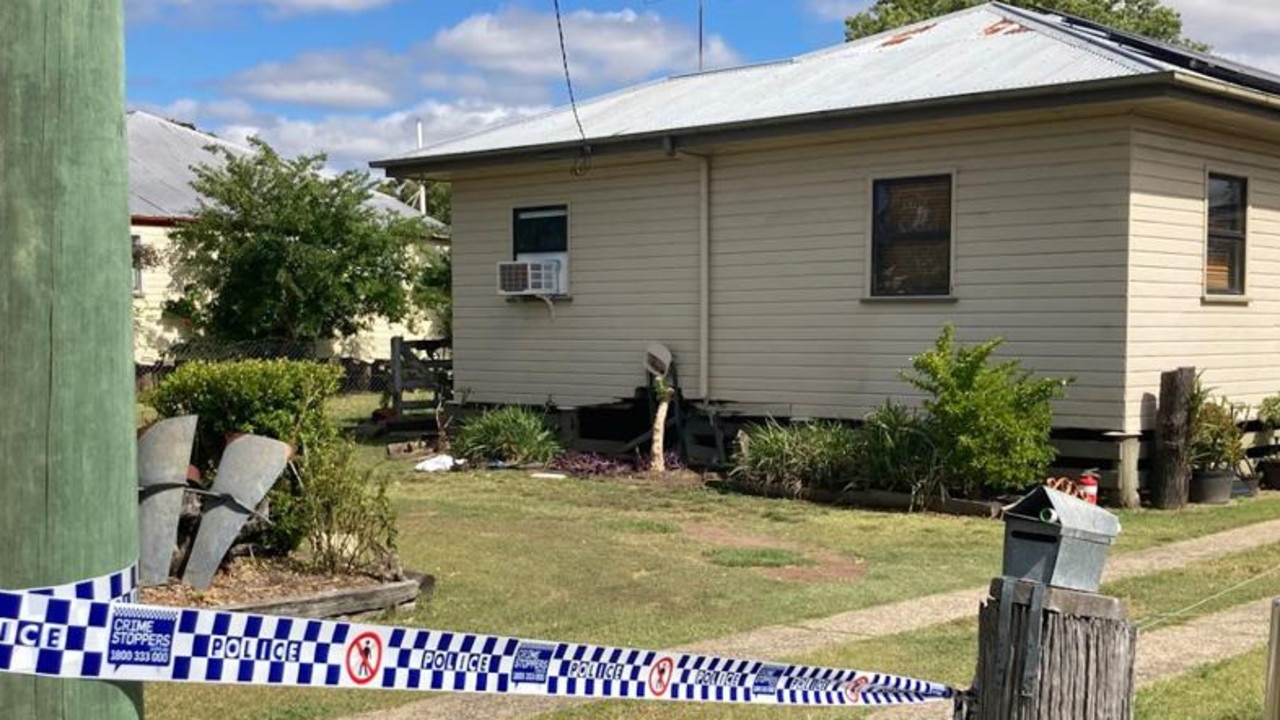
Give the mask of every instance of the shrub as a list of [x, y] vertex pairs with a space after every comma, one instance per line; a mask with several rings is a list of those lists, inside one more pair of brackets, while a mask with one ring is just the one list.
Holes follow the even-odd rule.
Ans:
[[[199, 415], [196, 461], [211, 479], [229, 435], [236, 433], [252, 433], [282, 440], [298, 448], [302, 458], [324, 451], [338, 439], [337, 429], [325, 413], [325, 401], [337, 391], [341, 368], [317, 363], [280, 360], [249, 360], [217, 363], [191, 362], [180, 366], [144, 398], [163, 418], [191, 414]], [[298, 548], [309, 530], [302, 497], [306, 483], [305, 472], [300, 483], [293, 482], [288, 475], [278, 480], [268, 496], [272, 522], [256, 540], [269, 554], [286, 554]]]
[[1258, 418], [1265, 428], [1272, 431], [1280, 430], [1280, 394], [1276, 394], [1268, 397], [1263, 400], [1259, 408]]
[[297, 462], [298, 481], [303, 490], [295, 499], [294, 516], [300, 519], [305, 530], [312, 561], [319, 570], [331, 573], [370, 571], [386, 574], [399, 572], [394, 557], [396, 531], [395, 516], [388, 497], [386, 477], [378, 479], [370, 468], [362, 470], [355, 466], [355, 445], [346, 439], [313, 448]]
[[1049, 440], [1052, 420], [1051, 401], [1062, 396], [1070, 380], [1035, 378], [1016, 361], [992, 362], [991, 356], [1003, 341], [998, 338], [969, 347], [956, 344], [954, 326], [946, 325], [932, 350], [912, 358], [912, 370], [903, 373], [903, 378], [928, 396], [924, 403], [927, 428], [935, 442], [943, 486], [966, 497], [992, 496], [1020, 489], [1042, 479], [1045, 470], [1056, 454]]
[[883, 406], [872, 412], [857, 429], [857, 476], [848, 489], [872, 489], [911, 493], [914, 507], [939, 491], [940, 471], [937, 446], [931, 434], [928, 419], [916, 411], [887, 401]]
[[856, 467], [857, 432], [852, 428], [839, 422], [828, 421], [783, 426], [771, 420], [764, 424], [749, 426], [740, 433], [732, 475], [749, 486], [759, 490], [784, 493], [797, 496], [805, 489], [842, 489], [854, 475]]
[[163, 417], [194, 414], [199, 416], [199, 459], [209, 470], [216, 465], [229, 434], [252, 433], [278, 439], [301, 447], [313, 442], [325, 442], [336, 436], [336, 429], [325, 413], [325, 402], [337, 392], [342, 371], [340, 367], [318, 363], [283, 360], [245, 360], [228, 362], [190, 362], [182, 365], [145, 396], [145, 401]]
[[460, 455], [470, 460], [486, 462], [497, 461], [506, 464], [519, 465], [547, 463], [554, 459], [562, 450], [558, 441], [546, 425], [541, 415], [527, 408], [516, 406], [508, 406], [495, 410], [488, 411], [465, 422], [454, 445], [454, 450]]

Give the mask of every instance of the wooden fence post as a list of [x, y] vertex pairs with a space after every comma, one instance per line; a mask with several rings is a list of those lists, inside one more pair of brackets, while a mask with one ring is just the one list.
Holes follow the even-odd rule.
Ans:
[[[4, 0], [0, 7], [0, 323], [5, 338], [0, 348], [0, 449], [4, 469], [0, 477], [0, 522], [5, 544], [0, 556], [0, 587], [15, 589], [65, 583], [121, 570], [137, 560], [137, 494], [130, 246], [127, 200], [122, 0]], [[1, 674], [0, 714], [8, 720], [79, 718], [122, 720], [141, 717], [141, 687], [135, 683], [88, 682]]]
[[1134, 668], [1137, 632], [1126, 619], [1122, 603], [1116, 598], [1056, 588], [1048, 588], [1007, 578], [993, 580], [990, 595], [980, 610], [976, 706], [971, 714], [979, 720], [1078, 720], [1087, 719], [1131, 720], [1134, 707]]
[[1190, 455], [1192, 429], [1189, 422], [1190, 404], [1195, 387], [1196, 368], [1180, 368], [1162, 374], [1155, 438], [1155, 448], [1150, 476], [1151, 501], [1154, 507], [1164, 510], [1176, 510], [1187, 506], [1192, 459]]

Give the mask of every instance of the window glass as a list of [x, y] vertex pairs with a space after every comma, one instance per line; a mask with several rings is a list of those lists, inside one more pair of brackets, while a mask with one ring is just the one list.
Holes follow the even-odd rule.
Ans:
[[1248, 194], [1247, 179], [1216, 174], [1209, 177], [1208, 195], [1209, 215], [1205, 278], [1206, 292], [1210, 294], [1244, 294], [1245, 285], [1246, 245]]
[[873, 191], [874, 204], [873, 235], [873, 281], [872, 294], [876, 296], [944, 296], [950, 294], [951, 265], [952, 184], [950, 175], [875, 181]]
[[514, 229], [514, 252], [516, 256], [527, 253], [568, 252], [568, 212], [566, 206], [549, 207], [519, 209], [515, 210]]

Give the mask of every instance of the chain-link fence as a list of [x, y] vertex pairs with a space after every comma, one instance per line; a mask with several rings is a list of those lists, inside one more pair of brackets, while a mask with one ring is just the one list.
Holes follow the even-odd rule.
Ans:
[[[276, 359], [307, 360], [331, 363], [342, 366], [343, 372], [340, 394], [374, 393], [389, 396], [394, 392], [392, 359], [374, 358], [370, 359], [344, 356], [325, 343], [269, 340], [232, 342], [207, 340], [187, 340], [169, 346], [155, 363], [136, 363], [135, 374], [140, 389], [150, 388], [182, 364], [192, 361], [218, 362], [251, 359]], [[435, 351], [438, 358], [448, 360], [451, 356], [448, 347], [443, 345]]]

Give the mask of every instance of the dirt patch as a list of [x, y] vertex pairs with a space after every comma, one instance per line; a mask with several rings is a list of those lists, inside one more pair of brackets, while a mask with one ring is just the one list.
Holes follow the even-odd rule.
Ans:
[[772, 567], [754, 568], [755, 572], [769, 578], [790, 582], [849, 582], [859, 579], [865, 572], [865, 562], [847, 557], [828, 550], [814, 550], [798, 544], [767, 537], [744, 533], [719, 525], [700, 523], [686, 523], [681, 528], [687, 536], [702, 543], [718, 547], [751, 549], [778, 548], [792, 551], [803, 555], [814, 563], [804, 566]]
[[217, 573], [211, 587], [206, 590], [199, 590], [173, 582], [168, 585], [143, 589], [141, 593], [143, 603], [167, 606], [196, 607], [211, 607], [256, 601], [288, 598], [341, 589], [351, 589], [376, 585], [381, 582], [373, 577], [356, 575], [342, 576], [321, 575], [310, 572], [298, 562], [285, 559], [240, 559]]

